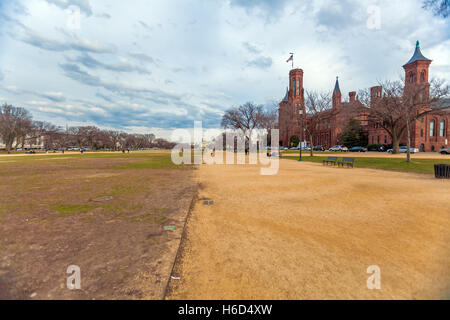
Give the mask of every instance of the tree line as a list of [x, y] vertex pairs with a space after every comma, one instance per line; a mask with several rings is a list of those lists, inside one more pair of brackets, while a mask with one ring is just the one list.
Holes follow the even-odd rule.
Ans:
[[55, 125], [49, 122], [33, 120], [30, 112], [24, 108], [20, 107], [16, 107], [5, 103], [0, 108], [0, 139], [3, 143], [8, 153], [19, 148], [31, 148], [34, 146], [39, 146], [47, 150], [66, 149], [70, 147], [85, 148], [89, 148], [92, 150], [105, 149], [117, 151], [127, 149], [135, 150], [152, 148], [171, 149], [175, 144], [164, 139], [158, 138], [153, 134], [132, 134], [120, 131], [112, 130], [104, 130], [94, 126], [79, 126], [64, 128]]

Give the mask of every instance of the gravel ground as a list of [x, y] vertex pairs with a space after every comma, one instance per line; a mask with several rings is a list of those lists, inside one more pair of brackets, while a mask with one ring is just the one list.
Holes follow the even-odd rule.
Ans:
[[[182, 278], [170, 282], [168, 299], [435, 299], [450, 298], [450, 181], [435, 180], [431, 175], [392, 172], [369, 169], [343, 169], [312, 163], [281, 160], [279, 175], [273, 176], [259, 176], [259, 167], [246, 165], [212, 166], [203, 165], [196, 173], [201, 187], [199, 198], [189, 220], [181, 257], [177, 262], [173, 275]], [[381, 290], [367, 289], [367, 267], [377, 265], [381, 270]], [[206, 198], [215, 201], [212, 206], [202, 204]]]

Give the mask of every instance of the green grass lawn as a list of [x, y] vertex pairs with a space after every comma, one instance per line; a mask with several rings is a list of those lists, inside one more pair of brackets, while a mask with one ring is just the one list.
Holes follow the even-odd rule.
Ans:
[[[412, 172], [430, 174], [434, 174], [434, 164], [450, 164], [450, 159], [414, 159], [408, 164], [404, 158], [375, 158], [369, 157], [365, 158], [359, 157], [355, 157], [355, 162], [354, 166], [361, 168], [368, 168], [388, 170], [408, 172]], [[324, 156], [313, 156], [315, 157], [304, 156], [302, 160], [310, 162], [322, 163], [328, 157]], [[298, 157], [297, 157], [287, 155], [283, 158], [294, 160], [298, 160]], [[338, 156], [338, 159], [342, 159], [342, 156]]]

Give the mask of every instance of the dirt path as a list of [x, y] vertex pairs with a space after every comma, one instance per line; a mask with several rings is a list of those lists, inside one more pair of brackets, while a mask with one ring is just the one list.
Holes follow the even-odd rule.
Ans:
[[[202, 187], [198, 199], [210, 198], [215, 202], [213, 206], [205, 206], [201, 200], [197, 202], [188, 224], [182, 259], [177, 263], [174, 274], [182, 279], [170, 282], [169, 299], [397, 299], [450, 298], [450, 181], [437, 181], [432, 176], [365, 169], [339, 169], [306, 162], [300, 164], [291, 160], [282, 160], [279, 174], [275, 176], [261, 176], [257, 166], [202, 166], [197, 175]], [[371, 264], [381, 267], [381, 290], [368, 290], [366, 282], [369, 275], [366, 271]]]

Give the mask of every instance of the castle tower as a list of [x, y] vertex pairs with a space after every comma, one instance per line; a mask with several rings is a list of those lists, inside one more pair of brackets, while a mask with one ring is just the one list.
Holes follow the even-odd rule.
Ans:
[[303, 69], [292, 69], [289, 74], [289, 86], [287, 89], [286, 95], [279, 105], [279, 113], [280, 141], [280, 145], [289, 146], [289, 141], [291, 137], [295, 135], [300, 137], [300, 117], [299, 110], [303, 109], [303, 116], [306, 117], [306, 114], [304, 98], [303, 77]]
[[429, 72], [429, 67], [432, 61], [429, 59], [423, 56], [423, 54], [421, 53], [419, 41], [417, 41], [415, 51], [412, 57], [403, 67], [405, 71], [405, 88], [412, 85], [423, 84], [429, 84], [428, 80]]
[[333, 92], [332, 101], [332, 107], [335, 108], [339, 105], [341, 104], [341, 92], [340, 90], [338, 77], [336, 77], [336, 82], [335, 87]]
[[293, 107], [294, 114], [298, 116], [300, 108], [305, 108], [304, 104], [304, 99], [303, 76], [303, 69], [294, 69], [290, 71], [289, 78], [290, 79], [289, 84], [289, 101]]

